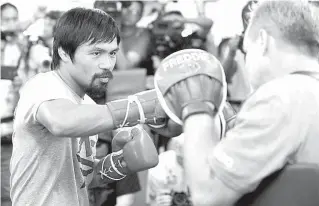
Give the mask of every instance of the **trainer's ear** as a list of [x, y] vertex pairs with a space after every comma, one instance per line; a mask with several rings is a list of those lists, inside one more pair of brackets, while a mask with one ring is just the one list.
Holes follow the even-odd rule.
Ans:
[[60, 57], [63, 62], [69, 62], [71, 60], [69, 55], [60, 47], [58, 49], [58, 53]]
[[260, 29], [259, 32], [258, 42], [261, 49], [262, 54], [265, 55], [268, 51], [269, 47], [268, 49], [270, 42], [270, 37], [267, 31], [263, 29]]

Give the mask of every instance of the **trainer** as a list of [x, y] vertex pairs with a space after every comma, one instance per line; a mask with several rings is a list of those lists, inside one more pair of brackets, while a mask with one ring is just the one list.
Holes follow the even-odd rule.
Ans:
[[[177, 116], [176, 120], [182, 120], [185, 136], [184, 155], [186, 174], [186, 178], [190, 187], [192, 200], [194, 205], [207, 206], [233, 205], [241, 196], [254, 190], [264, 178], [288, 164], [305, 163], [312, 163], [319, 164], [318, 138], [319, 134], [319, 66], [318, 62], [319, 46], [319, 33], [317, 20], [313, 15], [309, 4], [305, 1], [261, 1], [254, 12], [245, 34], [244, 45], [246, 53], [246, 65], [254, 92], [245, 102], [237, 116], [234, 128], [228, 131], [220, 142], [218, 132], [221, 125], [216, 121], [215, 114], [211, 108], [218, 106], [219, 93], [215, 91], [215, 99], [207, 101], [206, 92], [213, 91], [212, 85], [203, 80], [210, 75], [202, 75], [202, 81], [197, 81], [193, 75], [162, 90], [159, 96], [163, 95], [166, 105], [181, 105], [185, 107], [170, 110], [172, 116]], [[157, 75], [164, 74], [164, 70], [168, 73], [176, 68], [170, 68], [165, 65], [171, 59], [165, 59]], [[181, 71], [179, 77], [192, 70], [194, 64], [189, 60], [190, 66], [178, 67]], [[202, 92], [193, 93], [199, 84]], [[166, 76], [162, 76], [156, 80], [159, 84]], [[189, 113], [196, 110], [189, 105], [197, 105], [196, 112]], [[197, 70], [201, 70], [204, 64], [199, 64]]]

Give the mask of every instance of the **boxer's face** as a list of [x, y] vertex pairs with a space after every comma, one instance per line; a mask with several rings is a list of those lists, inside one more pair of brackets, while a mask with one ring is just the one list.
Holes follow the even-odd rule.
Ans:
[[116, 54], [119, 48], [118, 47], [117, 40], [116, 38], [111, 42], [102, 42], [94, 44], [85, 43], [77, 48], [74, 55], [73, 63], [71, 71], [73, 74], [72, 76], [75, 78], [79, 85], [83, 87], [85, 90], [102, 91], [106, 91], [107, 83], [113, 78], [112, 74], [116, 61]]

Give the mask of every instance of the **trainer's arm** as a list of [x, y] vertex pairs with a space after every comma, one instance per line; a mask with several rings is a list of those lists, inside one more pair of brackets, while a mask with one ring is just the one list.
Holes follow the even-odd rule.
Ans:
[[[242, 196], [247, 193], [254, 191], [263, 179], [275, 172], [283, 168], [294, 155], [299, 148], [308, 132], [309, 123], [303, 120], [309, 118], [311, 111], [297, 109], [304, 107], [312, 107], [304, 96], [304, 91], [291, 88], [279, 88], [279, 82], [274, 81], [259, 88], [244, 104], [237, 116], [235, 127], [228, 131], [223, 139], [215, 145], [217, 134], [213, 132], [217, 125], [210, 127], [206, 124], [211, 124], [212, 120], [196, 117], [189, 117], [185, 123], [185, 129], [188, 135], [186, 141], [188, 148], [193, 147], [193, 150], [188, 149], [189, 152], [196, 151], [196, 156], [194, 155], [192, 160], [188, 158], [189, 163], [193, 167], [187, 167], [188, 172], [191, 176], [192, 184], [190, 185], [195, 205], [232, 205]], [[201, 193], [197, 193], [199, 186]], [[205, 160], [208, 165], [204, 166]], [[194, 145], [190, 145], [191, 140]], [[190, 138], [196, 138], [194, 141]], [[202, 161], [202, 165], [198, 164]], [[188, 171], [196, 171], [191, 173]], [[195, 169], [201, 166], [198, 170]]]
[[38, 122], [45, 126], [50, 132], [56, 136], [65, 137], [71, 137], [88, 136], [93, 135], [114, 129], [113, 119], [109, 110], [106, 105], [81, 105], [75, 104], [68, 100], [64, 99], [55, 99], [57, 100], [45, 101], [39, 106], [37, 111], [35, 115]]
[[[199, 206], [228, 205], [223, 200], [231, 201], [231, 202], [241, 196], [224, 185], [222, 182], [215, 178], [208, 163], [208, 156], [220, 141], [221, 133], [221, 125], [219, 117], [213, 118], [206, 114], [192, 115], [185, 121], [184, 126], [185, 143], [184, 144], [184, 159], [186, 174], [186, 178], [190, 187], [192, 200], [194, 204]], [[222, 200], [215, 199], [222, 196]], [[223, 195], [217, 195], [217, 193], [221, 194]]]

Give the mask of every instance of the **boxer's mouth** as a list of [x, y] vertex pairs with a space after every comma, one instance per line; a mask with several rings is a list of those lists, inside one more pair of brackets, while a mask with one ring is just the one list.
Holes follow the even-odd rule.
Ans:
[[108, 83], [110, 79], [111, 80], [113, 77], [112, 73], [107, 73], [102, 75], [101, 75], [98, 77], [100, 81], [100, 82], [104, 83]]
[[108, 77], [101, 77], [99, 78], [102, 83], [108, 83], [109, 79]]

